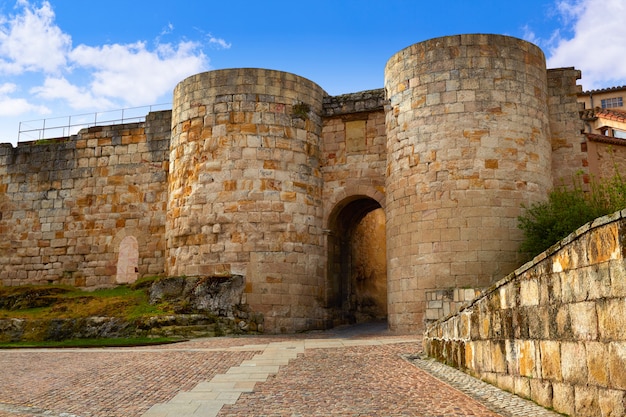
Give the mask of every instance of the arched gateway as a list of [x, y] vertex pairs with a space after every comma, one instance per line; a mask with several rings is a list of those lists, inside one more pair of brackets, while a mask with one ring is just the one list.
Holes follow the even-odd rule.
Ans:
[[384, 211], [378, 202], [366, 196], [354, 196], [343, 201], [336, 206], [329, 219], [329, 227], [327, 243], [328, 254], [327, 271], [327, 305], [334, 324], [355, 323], [387, 319], [387, 293], [385, 217]]

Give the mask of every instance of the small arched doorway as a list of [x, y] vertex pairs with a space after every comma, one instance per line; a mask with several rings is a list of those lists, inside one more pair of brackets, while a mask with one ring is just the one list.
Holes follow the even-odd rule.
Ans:
[[385, 213], [377, 201], [367, 196], [355, 196], [338, 203], [329, 218], [328, 255], [328, 278], [327, 305], [334, 325], [352, 323], [358, 323], [385, 320], [387, 316], [386, 237], [385, 232]]

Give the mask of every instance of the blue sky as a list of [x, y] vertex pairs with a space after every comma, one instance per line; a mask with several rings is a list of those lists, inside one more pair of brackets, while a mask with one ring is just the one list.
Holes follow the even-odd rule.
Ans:
[[464, 33], [497, 33], [523, 38], [539, 45], [547, 55], [548, 67], [574, 66], [584, 72], [579, 82], [585, 90], [626, 84], [626, 0], [526, 0], [522, 2], [499, 0], [397, 1], [393, 0], [327, 1], [289, 1], [137, 0], [0, 0], [0, 143], [17, 141], [19, 122], [170, 102], [174, 86], [187, 76], [207, 70], [238, 67], [259, 67], [291, 72], [310, 79], [333, 95], [383, 87], [384, 65], [394, 53], [412, 44], [436, 37]]

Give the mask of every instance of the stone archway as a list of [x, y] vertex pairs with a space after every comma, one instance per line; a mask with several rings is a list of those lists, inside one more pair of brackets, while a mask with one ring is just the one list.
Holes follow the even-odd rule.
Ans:
[[379, 203], [370, 197], [356, 196], [344, 200], [335, 207], [329, 219], [328, 252], [328, 276], [327, 305], [334, 325], [349, 323], [360, 323], [387, 319], [386, 237], [385, 232], [385, 214]]
[[119, 248], [117, 266], [116, 283], [121, 284], [126, 284], [135, 282], [138, 277], [138, 263], [139, 259], [138, 242], [134, 236], [126, 236], [120, 243]]

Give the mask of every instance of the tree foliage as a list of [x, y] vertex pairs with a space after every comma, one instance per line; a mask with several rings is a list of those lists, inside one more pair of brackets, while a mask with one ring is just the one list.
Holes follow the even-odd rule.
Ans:
[[520, 247], [520, 251], [532, 257], [544, 251], [574, 231], [579, 227], [597, 218], [626, 208], [626, 183], [617, 169], [612, 177], [600, 180], [592, 180], [586, 190], [580, 173], [575, 179], [573, 186], [567, 187], [563, 185], [550, 192], [547, 201], [533, 204], [529, 207], [523, 206], [526, 210], [523, 215], [518, 217], [518, 227], [524, 232], [524, 239]]

